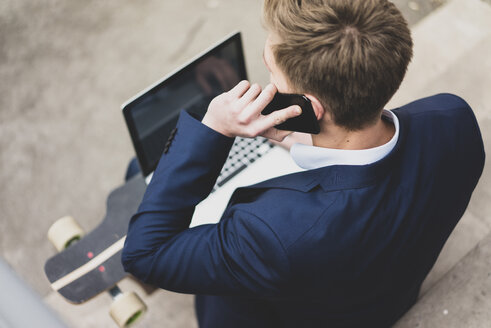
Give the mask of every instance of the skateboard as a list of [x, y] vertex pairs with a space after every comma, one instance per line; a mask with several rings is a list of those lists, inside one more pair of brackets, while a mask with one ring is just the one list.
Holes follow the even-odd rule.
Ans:
[[99, 294], [106, 291], [110, 293], [113, 299], [110, 309], [110, 314], [120, 327], [126, 327], [132, 323], [146, 311], [146, 306], [135, 293], [122, 293], [116, 284], [129, 275], [123, 269], [121, 262], [121, 255], [130, 219], [137, 209], [143, 197], [146, 186], [144, 179], [141, 174], [137, 174], [121, 186], [112, 191], [107, 198], [107, 210], [103, 221], [93, 230], [85, 236], [81, 228], [72, 217], [64, 217], [55, 222], [48, 231], [48, 238], [60, 252], [46, 261], [44, 269], [52, 288], [59, 293], [71, 303], [79, 304], [87, 301]]

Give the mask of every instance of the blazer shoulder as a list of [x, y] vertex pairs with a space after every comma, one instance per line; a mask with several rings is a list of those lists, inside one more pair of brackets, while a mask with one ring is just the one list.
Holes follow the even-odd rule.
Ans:
[[[436, 126], [445, 126], [447, 130], [451, 130], [460, 131], [467, 135], [475, 135], [479, 140], [481, 136], [478, 122], [473, 110], [467, 102], [462, 98], [456, 95], [448, 93], [442, 93], [436, 95], [420, 99], [412, 102], [399, 108], [394, 109], [395, 114], [399, 116], [406, 124], [410, 122], [415, 123], [414, 127], [419, 131], [418, 134], [422, 131], [434, 132]], [[432, 128], [427, 127], [432, 126]]]
[[468, 103], [462, 98], [456, 95], [448, 93], [442, 93], [416, 100], [393, 110], [396, 112], [412, 115], [415, 115], [427, 113], [432, 113], [446, 111], [450, 111], [458, 109], [465, 109], [471, 111], [472, 110]]
[[240, 201], [227, 209], [226, 215], [232, 215], [237, 211], [247, 212], [259, 218], [273, 230], [286, 249], [291, 245], [304, 233], [310, 229], [325, 212], [335, 202], [339, 195], [339, 191], [325, 192], [320, 188], [316, 188], [308, 192], [302, 192], [297, 190], [276, 188], [270, 189], [252, 190], [246, 195], [239, 195]]

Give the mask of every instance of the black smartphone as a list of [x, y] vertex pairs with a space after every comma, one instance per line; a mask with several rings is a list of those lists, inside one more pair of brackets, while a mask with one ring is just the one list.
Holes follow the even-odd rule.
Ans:
[[315, 114], [310, 100], [305, 95], [297, 94], [292, 94], [276, 93], [273, 99], [263, 110], [260, 114], [266, 115], [278, 110], [286, 108], [293, 105], [299, 105], [302, 109], [302, 113], [298, 116], [290, 119], [276, 126], [277, 129], [284, 130], [302, 132], [312, 134], [318, 134], [320, 131], [320, 126]]

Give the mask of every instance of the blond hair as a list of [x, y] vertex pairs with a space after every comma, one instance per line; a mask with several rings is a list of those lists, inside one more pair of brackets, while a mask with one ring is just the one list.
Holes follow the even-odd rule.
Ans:
[[384, 0], [265, 0], [263, 8], [263, 20], [266, 27], [282, 41], [272, 46], [273, 55], [277, 65], [285, 75], [296, 92], [313, 94], [331, 114], [335, 123], [349, 130], [358, 130], [374, 123], [380, 116], [383, 107], [398, 89], [403, 79], [412, 56], [412, 40], [407, 23], [398, 9], [390, 1]]

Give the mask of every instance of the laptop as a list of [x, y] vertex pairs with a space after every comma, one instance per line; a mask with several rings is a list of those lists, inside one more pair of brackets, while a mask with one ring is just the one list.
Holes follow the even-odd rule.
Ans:
[[[205, 114], [209, 103], [216, 96], [229, 90], [242, 80], [247, 80], [247, 76], [240, 31], [229, 36], [133, 97], [122, 105], [122, 110], [131, 138], [141, 170], [147, 184], [150, 182], [171, 131], [175, 128], [180, 113], [183, 109], [200, 117]], [[233, 191], [238, 187], [253, 184], [277, 176], [301, 170], [291, 159], [287, 151], [273, 145], [264, 138], [241, 138], [237, 137], [231, 149], [227, 160], [209, 197], [197, 206], [190, 226], [208, 223], [217, 223]]]

